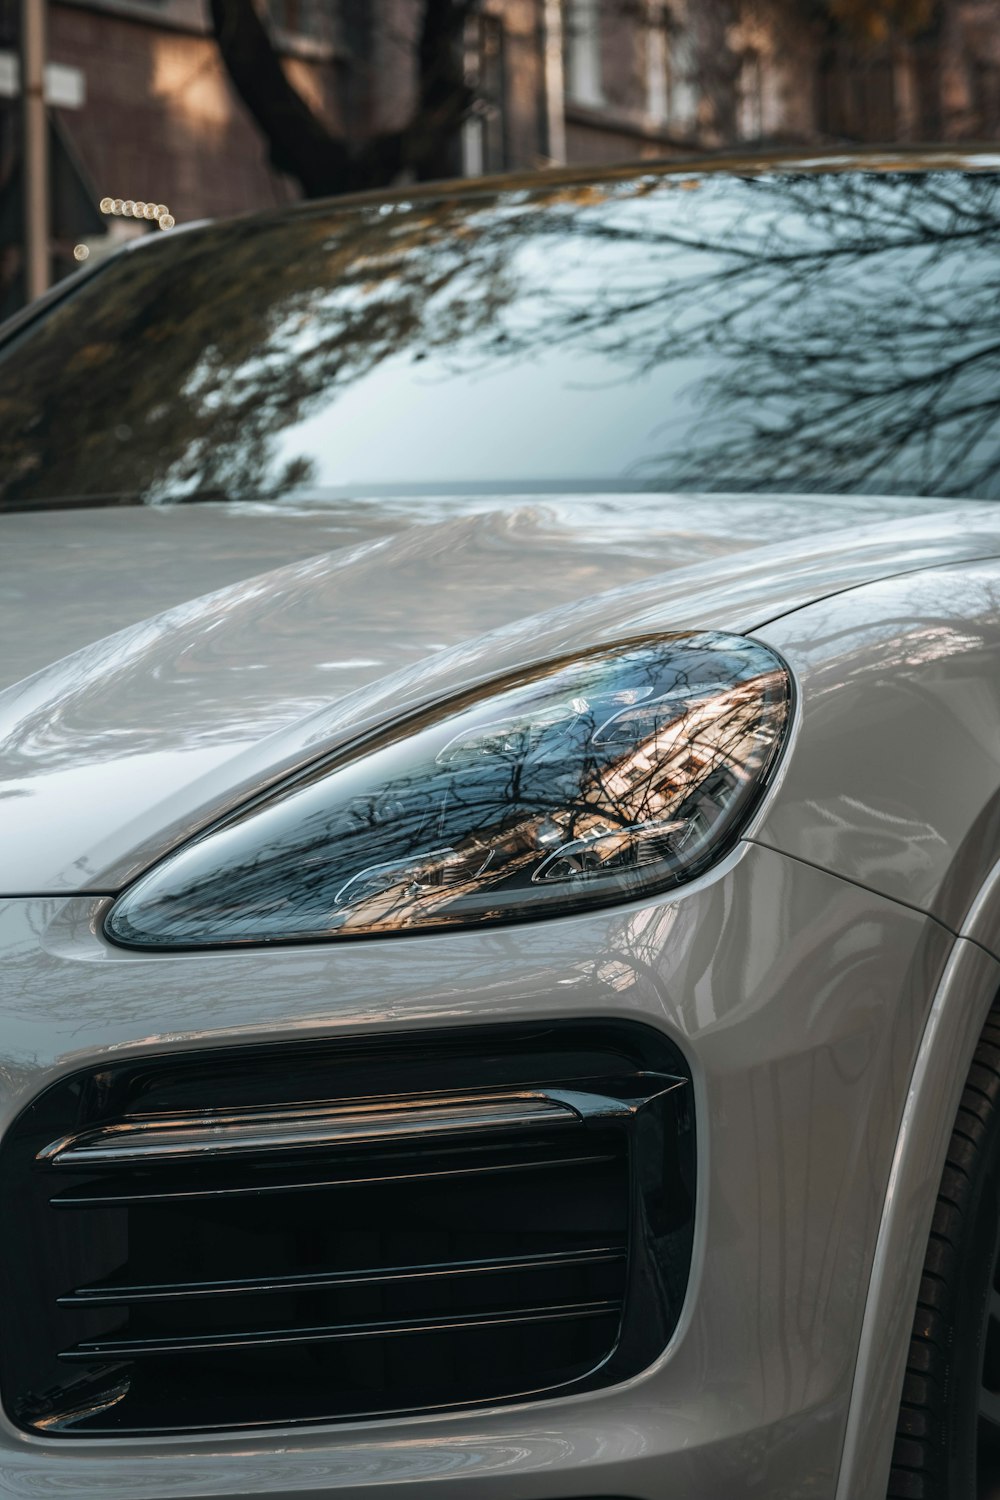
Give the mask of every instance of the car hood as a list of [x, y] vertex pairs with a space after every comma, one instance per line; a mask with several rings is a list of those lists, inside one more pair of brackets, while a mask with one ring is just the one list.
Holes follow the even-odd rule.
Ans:
[[832, 592], [903, 570], [1000, 552], [1000, 507], [895, 500], [628, 494], [529, 499], [399, 499], [296, 509], [258, 504], [49, 512], [0, 517], [0, 894], [116, 891], [153, 859], [270, 781], [389, 716], [530, 660], [638, 631], [695, 627], [745, 630]]

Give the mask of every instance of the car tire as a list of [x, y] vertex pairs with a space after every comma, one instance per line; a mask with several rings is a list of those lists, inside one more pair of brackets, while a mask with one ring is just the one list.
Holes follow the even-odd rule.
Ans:
[[888, 1490], [889, 1500], [1000, 1500], [1000, 1219], [1000, 998], [994, 1004], [978, 1044], [957, 1112], [933, 1217], [911, 1337]]

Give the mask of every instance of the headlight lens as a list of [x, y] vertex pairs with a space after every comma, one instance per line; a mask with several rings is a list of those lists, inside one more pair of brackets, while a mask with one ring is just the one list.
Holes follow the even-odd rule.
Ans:
[[780, 747], [788, 715], [789, 677], [780, 659], [758, 642], [703, 632], [644, 640], [556, 662], [486, 685], [398, 724], [303, 773], [162, 861], [119, 899], [106, 922], [110, 938], [133, 947], [194, 947], [349, 937], [535, 918], [621, 901], [678, 884], [703, 870], [736, 838]]

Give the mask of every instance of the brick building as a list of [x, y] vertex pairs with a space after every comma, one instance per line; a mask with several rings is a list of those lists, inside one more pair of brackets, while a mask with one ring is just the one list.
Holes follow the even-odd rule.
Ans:
[[[937, 22], [923, 37], [889, 37], [879, 46], [860, 46], [817, 19], [822, 9], [791, 0], [485, 0], [467, 35], [467, 72], [477, 83], [479, 104], [455, 148], [455, 169], [470, 174], [551, 163], [619, 160], [729, 144], [992, 139], [1000, 135], [1000, 0], [941, 0]], [[95, 229], [80, 222], [79, 203], [110, 196], [166, 203], [179, 222], [280, 203], [297, 196], [296, 185], [271, 165], [266, 143], [231, 88], [208, 24], [206, 0], [48, 0], [50, 99], [66, 201], [57, 213], [57, 270], [69, 263], [73, 239]], [[333, 129], [357, 139], [407, 119], [413, 90], [413, 47], [420, 0], [268, 0], [288, 72]], [[0, 0], [0, 277], [7, 281], [6, 309], [15, 301], [18, 223], [11, 187], [17, 161], [16, 0]], [[114, 232], [140, 231], [119, 221]]]

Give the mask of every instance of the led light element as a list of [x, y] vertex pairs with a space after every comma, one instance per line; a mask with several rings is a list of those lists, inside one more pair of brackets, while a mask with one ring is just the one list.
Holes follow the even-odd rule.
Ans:
[[190, 843], [142, 877], [113, 907], [105, 928], [114, 941], [137, 947], [201, 947], [353, 937], [538, 918], [618, 902], [678, 885], [708, 868], [739, 836], [777, 756], [787, 723], [790, 687], [787, 669], [767, 647], [743, 638], [701, 632], [639, 640], [526, 670], [409, 717], [301, 774]]

